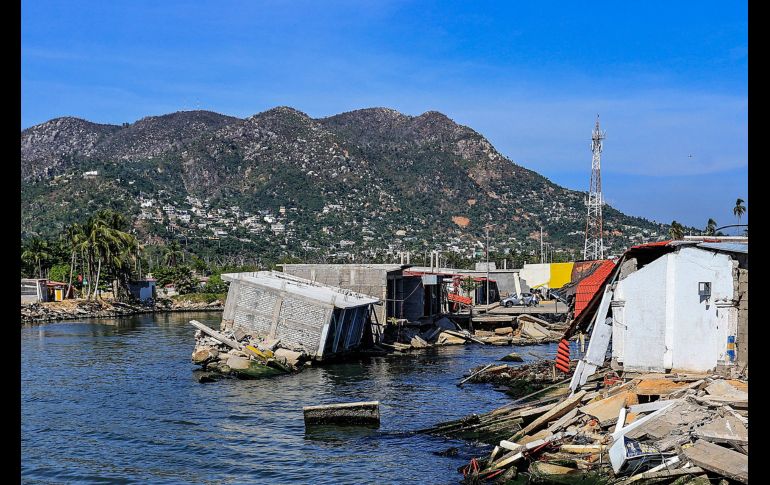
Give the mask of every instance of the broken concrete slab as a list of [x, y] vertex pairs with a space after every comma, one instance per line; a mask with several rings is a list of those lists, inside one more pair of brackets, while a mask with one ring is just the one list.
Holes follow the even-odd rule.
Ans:
[[235, 356], [232, 356], [227, 359], [226, 364], [230, 369], [238, 371], [239, 370], [243, 370], [248, 369], [250, 365], [250, 361], [248, 358]]
[[276, 359], [280, 359], [287, 364], [296, 367], [301, 359], [303, 354], [300, 352], [298, 352], [286, 349], [280, 348], [275, 350], [274, 355]]
[[748, 483], [748, 456], [738, 452], [709, 442], [704, 440], [697, 440], [694, 445], [683, 449], [682, 451], [686, 458], [694, 464], [704, 469], [743, 483]]
[[348, 425], [370, 425], [374, 424], [379, 425], [380, 421], [379, 405], [379, 401], [373, 401], [369, 402], [362, 402], [344, 403], [325, 405], [307, 406], [303, 407], [304, 420], [306, 425], [325, 424]]
[[741, 445], [748, 444], [748, 431], [744, 423], [735, 416], [726, 412], [724, 416], [718, 416], [713, 419], [704, 425], [696, 429], [695, 436], [714, 443], [735, 443]]

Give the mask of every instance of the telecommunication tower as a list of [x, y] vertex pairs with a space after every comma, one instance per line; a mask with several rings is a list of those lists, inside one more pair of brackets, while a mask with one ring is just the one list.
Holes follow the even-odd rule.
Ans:
[[590, 185], [587, 201], [587, 219], [585, 235], [584, 256], [584, 260], [592, 260], [603, 259], [603, 232], [602, 209], [601, 175], [600, 171], [601, 163], [601, 153], [606, 132], [600, 130], [599, 119], [598, 114], [595, 127], [592, 133], [592, 141], [591, 145], [592, 155], [592, 167]]

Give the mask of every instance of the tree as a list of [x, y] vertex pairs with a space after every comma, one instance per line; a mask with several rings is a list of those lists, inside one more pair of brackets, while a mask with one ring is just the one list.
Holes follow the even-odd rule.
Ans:
[[706, 236], [707, 235], [711, 235], [711, 236], [715, 235], [715, 231], [717, 223], [713, 219], [709, 218], [704, 232]]
[[736, 204], [733, 210], [734, 214], [738, 219], [738, 224], [740, 224], [741, 216], [746, 212], [746, 208], [743, 204], [744, 200], [740, 198], [738, 198], [736, 202]]
[[39, 237], [31, 237], [22, 253], [21, 257], [23, 261], [31, 264], [37, 268], [37, 272], [39, 279], [44, 277], [43, 269], [44, 265], [48, 263], [51, 258], [51, 252], [47, 242]]
[[460, 284], [461, 289], [465, 292], [468, 297], [470, 297], [472, 292], [477, 288], [478, 284], [473, 277], [469, 276], [462, 279]]
[[669, 231], [669, 235], [672, 239], [676, 240], [683, 239], [684, 235], [684, 228], [681, 224], [674, 220], [671, 224]]
[[67, 290], [67, 295], [71, 290], [73, 273], [76, 263], [77, 254], [81, 252], [81, 246], [85, 239], [85, 235], [82, 226], [74, 222], [65, 229], [64, 240], [69, 247], [71, 253], [70, 262], [70, 267]]
[[174, 240], [166, 247], [164, 257], [165, 264], [172, 267], [177, 265], [179, 259], [183, 258], [184, 254], [181, 246], [178, 241]]
[[109, 209], [99, 211], [87, 220], [83, 227], [84, 238], [79, 246], [87, 266], [86, 270], [89, 276], [89, 284], [93, 281], [93, 294], [91, 294], [89, 286], [88, 299], [97, 297], [98, 288], [102, 272], [102, 264], [106, 266], [106, 270], [114, 274], [123, 271], [130, 270], [130, 264], [127, 264], [137, 246], [136, 237], [124, 231], [127, 224], [124, 216]]
[[215, 274], [210, 277], [206, 284], [204, 288], [204, 292], [209, 293], [223, 293], [228, 291], [228, 283], [222, 280], [221, 276], [219, 274]]

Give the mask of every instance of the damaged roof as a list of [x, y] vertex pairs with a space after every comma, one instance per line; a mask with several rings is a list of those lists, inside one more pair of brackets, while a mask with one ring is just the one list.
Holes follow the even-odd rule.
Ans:
[[349, 308], [378, 303], [380, 299], [351, 291], [314, 282], [279, 272], [271, 271], [260, 271], [258, 272], [230, 273], [221, 275], [224, 280], [229, 282], [237, 280], [247, 282], [254, 285], [275, 290], [284, 291], [309, 298], [325, 304], [330, 304], [340, 308]]

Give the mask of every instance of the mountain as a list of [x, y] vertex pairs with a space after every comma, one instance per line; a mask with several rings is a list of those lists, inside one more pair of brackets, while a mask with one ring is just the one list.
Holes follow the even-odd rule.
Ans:
[[[317, 120], [289, 107], [277, 107], [245, 119], [204, 111], [189, 111], [145, 118], [123, 126], [98, 124], [75, 118], [57, 118], [21, 131], [22, 237], [33, 234], [50, 237], [99, 208], [111, 207], [132, 216], [136, 233], [148, 244], [177, 236], [200, 250], [276, 257], [282, 254], [308, 259], [355, 253], [359, 261], [402, 249], [420, 252], [434, 248], [459, 257], [472, 257], [489, 222], [492, 250], [530, 256], [539, 252], [540, 226], [556, 254], [573, 257], [582, 250], [585, 221], [584, 193], [566, 189], [502, 156], [482, 135], [434, 110], [412, 117], [387, 108], [360, 109]], [[668, 226], [625, 215], [607, 205], [604, 209], [605, 245], [616, 255], [629, 245], [665, 236]], [[588, 158], [581, 156], [579, 162], [588, 168]]]

